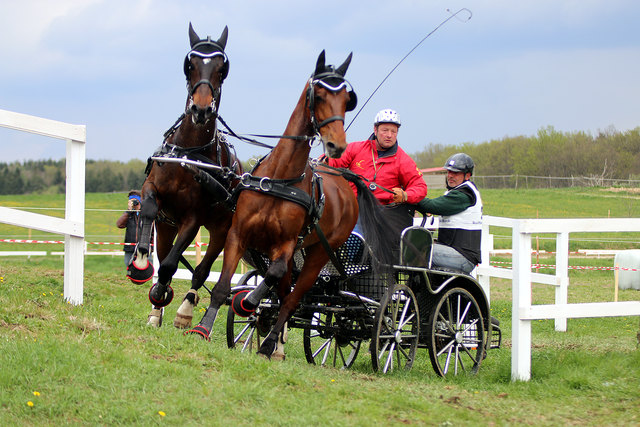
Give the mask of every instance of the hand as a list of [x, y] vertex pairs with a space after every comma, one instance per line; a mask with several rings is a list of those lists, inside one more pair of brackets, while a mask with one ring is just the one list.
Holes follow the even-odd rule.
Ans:
[[128, 202], [128, 209], [129, 211], [133, 210], [133, 199], [129, 199]]
[[396, 203], [403, 203], [407, 201], [407, 195], [405, 191], [400, 188], [396, 187], [391, 190], [394, 192], [393, 198], [393, 202]]

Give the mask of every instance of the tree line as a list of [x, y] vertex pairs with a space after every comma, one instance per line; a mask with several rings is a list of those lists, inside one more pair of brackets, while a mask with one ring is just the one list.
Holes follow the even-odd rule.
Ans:
[[[412, 156], [420, 168], [441, 167], [448, 157], [457, 152], [465, 152], [473, 158], [476, 165], [475, 175], [494, 176], [591, 177], [605, 179], [640, 179], [640, 127], [622, 132], [609, 128], [594, 135], [580, 131], [562, 133], [549, 126], [539, 130], [536, 135], [508, 137], [480, 143], [465, 143], [454, 145], [431, 144]], [[65, 160], [30, 160], [22, 162], [0, 163], [0, 194], [65, 193]], [[100, 160], [86, 160], [85, 192], [117, 192], [140, 188], [144, 182], [146, 162], [137, 159], [127, 162]], [[246, 170], [251, 170], [248, 161], [242, 163]]]
[[[59, 193], [64, 193], [66, 189], [65, 181], [66, 165], [66, 160], [30, 160], [22, 162], [0, 163], [0, 194]], [[146, 161], [134, 160], [124, 163], [119, 161], [93, 160], [87, 160], [85, 172], [85, 192], [106, 192], [127, 191], [131, 189], [140, 189], [146, 177], [145, 172]]]
[[562, 133], [550, 126], [539, 130], [536, 135], [508, 137], [481, 143], [466, 143], [450, 146], [434, 144], [413, 155], [419, 168], [441, 167], [449, 156], [457, 152], [465, 152], [473, 158], [476, 165], [474, 175], [490, 176], [509, 175], [552, 177], [585, 177], [615, 179], [638, 179], [640, 175], [640, 127], [622, 132], [609, 128], [594, 135], [580, 131]]

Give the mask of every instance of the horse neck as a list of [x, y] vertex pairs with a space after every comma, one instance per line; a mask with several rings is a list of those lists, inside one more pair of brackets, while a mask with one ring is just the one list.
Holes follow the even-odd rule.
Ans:
[[[307, 165], [310, 152], [310, 146], [308, 140], [297, 140], [281, 138], [270, 154], [265, 165], [266, 169], [264, 175], [276, 179], [289, 179], [299, 177], [305, 170]], [[291, 116], [285, 130], [284, 135], [291, 136], [312, 136], [313, 132], [306, 104], [306, 87]]]

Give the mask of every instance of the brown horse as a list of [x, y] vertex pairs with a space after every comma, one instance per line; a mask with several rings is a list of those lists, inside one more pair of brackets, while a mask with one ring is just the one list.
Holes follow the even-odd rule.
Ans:
[[[218, 193], [196, 181], [198, 171], [168, 161], [180, 158], [222, 166], [235, 173], [241, 173], [240, 166], [230, 147], [217, 131], [216, 121], [220, 100], [221, 86], [228, 72], [229, 64], [225, 53], [228, 31], [226, 26], [217, 42], [210, 38], [200, 39], [190, 24], [189, 31], [191, 49], [184, 59], [184, 71], [187, 81], [188, 94], [185, 111], [176, 124], [167, 132], [161, 149], [150, 159], [147, 177], [143, 185], [139, 242], [128, 273], [132, 281], [140, 283], [150, 280], [153, 270], [148, 261], [152, 226], [155, 220], [157, 235], [157, 252], [160, 263], [158, 270], [158, 282], [152, 286], [149, 292], [149, 298], [153, 305], [148, 321], [150, 325], [161, 326], [163, 307], [171, 303], [173, 292], [170, 283], [183, 253], [193, 240], [202, 225], [210, 232], [210, 241], [204, 257], [193, 273], [191, 290], [186, 295], [174, 321], [175, 327], [190, 328], [194, 308], [199, 299], [197, 292], [208, 276], [213, 263], [223, 248], [227, 232], [231, 224], [232, 213], [225, 204], [225, 192]], [[230, 183], [222, 177], [218, 177], [220, 186], [229, 188]], [[157, 158], [167, 158], [165, 163]]]
[[[307, 83], [290, 118], [283, 137], [272, 151], [252, 172], [259, 185], [240, 192], [235, 213], [225, 244], [223, 267], [220, 279], [212, 291], [211, 303], [199, 324], [189, 332], [209, 337], [218, 309], [230, 292], [230, 279], [245, 251], [253, 249], [267, 256], [271, 260], [262, 288], [278, 286], [278, 295], [282, 304], [275, 325], [259, 349], [259, 353], [268, 357], [272, 355], [286, 322], [294, 312], [301, 298], [314, 284], [320, 271], [330, 258], [318, 235], [317, 223], [329, 246], [334, 250], [346, 241], [358, 218], [358, 202], [348, 182], [338, 174], [322, 174], [309, 164], [310, 143], [316, 137], [320, 138], [328, 156], [338, 158], [347, 147], [344, 125], [344, 113], [355, 108], [355, 94], [344, 78], [351, 59], [351, 54], [338, 69], [326, 64], [324, 50], [318, 58], [315, 71]], [[269, 194], [279, 183], [288, 183], [290, 192], [301, 191], [317, 201], [315, 215], [299, 203]], [[304, 249], [305, 261], [292, 291], [291, 289], [292, 262], [294, 251], [299, 248]], [[238, 188], [251, 182], [243, 179]]]

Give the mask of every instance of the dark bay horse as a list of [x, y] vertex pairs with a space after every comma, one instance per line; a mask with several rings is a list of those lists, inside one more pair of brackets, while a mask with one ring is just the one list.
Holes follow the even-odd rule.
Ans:
[[[240, 259], [249, 248], [255, 250], [270, 258], [270, 264], [262, 288], [278, 286], [278, 295], [282, 304], [275, 325], [257, 352], [271, 358], [287, 321], [294, 312], [301, 298], [314, 284], [321, 269], [330, 258], [318, 235], [320, 231], [326, 238], [326, 242], [333, 251], [346, 241], [358, 218], [360, 195], [357, 200], [348, 182], [340, 174], [323, 174], [321, 168], [316, 170], [309, 163], [310, 143], [315, 137], [320, 138], [329, 157], [338, 158], [347, 147], [344, 125], [345, 112], [355, 108], [356, 101], [355, 94], [344, 77], [351, 60], [351, 55], [337, 68], [325, 64], [325, 54], [323, 50], [318, 59], [315, 70], [305, 86], [285, 130], [285, 135], [271, 152], [252, 173], [260, 185], [241, 192], [237, 200], [236, 212], [225, 244], [223, 267], [220, 279], [212, 291], [211, 303], [199, 324], [190, 331], [208, 339], [219, 308], [230, 292], [230, 281]], [[301, 191], [317, 201], [315, 208], [307, 209], [300, 204], [270, 194], [270, 189], [283, 182], [288, 184], [290, 192]], [[292, 291], [291, 280], [294, 250], [302, 248], [305, 254], [304, 264]], [[360, 205], [360, 209], [367, 210], [377, 201], [367, 189], [369, 205]], [[238, 188], [245, 184], [242, 180]], [[319, 229], [313, 225], [317, 222]]]
[[149, 298], [153, 305], [148, 321], [149, 325], [160, 326], [162, 322], [163, 307], [171, 302], [174, 293], [170, 283], [183, 253], [193, 240], [202, 225], [209, 231], [210, 241], [201, 263], [196, 267], [192, 277], [192, 287], [185, 297], [178, 311], [174, 326], [184, 328], [190, 328], [194, 308], [199, 299], [197, 292], [208, 276], [213, 263], [223, 248], [227, 232], [231, 224], [232, 213], [224, 203], [225, 196], [213, 193], [194, 179], [194, 170], [186, 168], [177, 163], [158, 161], [158, 157], [173, 159], [179, 157], [226, 167], [235, 173], [241, 173], [240, 165], [230, 147], [217, 131], [216, 120], [220, 101], [221, 87], [230, 67], [224, 50], [227, 42], [228, 30], [226, 26], [217, 42], [208, 37], [202, 40], [189, 24], [189, 35], [191, 49], [184, 59], [184, 71], [187, 81], [188, 96], [184, 113], [166, 134], [162, 147], [154, 155], [148, 166], [148, 175], [142, 187], [142, 200], [139, 239], [133, 261], [128, 270], [131, 280], [137, 283], [145, 282], [151, 278], [153, 270], [148, 261], [152, 226], [155, 220], [157, 235], [157, 252], [160, 263], [158, 270], [158, 282], [152, 286], [149, 292]]

